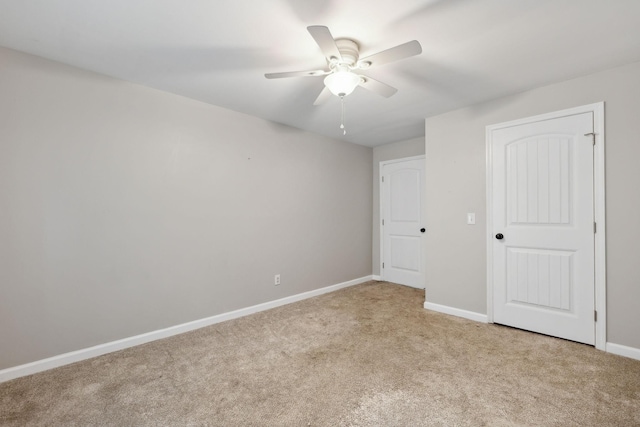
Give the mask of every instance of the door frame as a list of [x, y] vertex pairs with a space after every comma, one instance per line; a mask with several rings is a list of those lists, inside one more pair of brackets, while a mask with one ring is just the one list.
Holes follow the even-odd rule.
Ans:
[[596, 103], [515, 120], [507, 122], [486, 126], [486, 225], [487, 285], [487, 317], [489, 323], [493, 323], [493, 252], [492, 248], [493, 240], [492, 232], [493, 218], [493, 186], [492, 141], [491, 137], [494, 130], [567, 116], [593, 112], [595, 137], [594, 156], [594, 217], [597, 227], [594, 237], [594, 293], [595, 309], [597, 313], [597, 320], [595, 324], [595, 348], [602, 350], [606, 350], [606, 248], [605, 197], [605, 135], [604, 102]]
[[[379, 257], [379, 263], [380, 279], [384, 281], [385, 279], [383, 264], [384, 258], [384, 229], [382, 222], [384, 215], [384, 207], [385, 209], [383, 193], [384, 187], [382, 184], [384, 166], [391, 164], [415, 160], [423, 160], [425, 163], [425, 171], [426, 169], [426, 155], [417, 155], [419, 156], [414, 156], [382, 161], [379, 162], [379, 219], [380, 217], [379, 226], [379, 248], [380, 252]], [[426, 240], [422, 238], [423, 254], [426, 246]], [[423, 269], [424, 269], [426, 261], [424, 255], [421, 260]], [[422, 219], [424, 222], [426, 213], [423, 205]], [[423, 187], [422, 196], [425, 197], [424, 184], [426, 183], [422, 182]]]

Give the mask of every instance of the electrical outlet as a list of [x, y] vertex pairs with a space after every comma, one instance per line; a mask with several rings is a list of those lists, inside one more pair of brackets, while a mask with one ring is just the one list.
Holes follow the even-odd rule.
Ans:
[[274, 278], [274, 282], [276, 286], [281, 284], [281, 279], [280, 274], [276, 274]]

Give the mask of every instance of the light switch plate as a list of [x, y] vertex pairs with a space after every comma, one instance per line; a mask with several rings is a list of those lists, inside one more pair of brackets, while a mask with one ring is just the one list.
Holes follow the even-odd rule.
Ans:
[[467, 213], [467, 224], [472, 225], [476, 224], [475, 223], [475, 213]]

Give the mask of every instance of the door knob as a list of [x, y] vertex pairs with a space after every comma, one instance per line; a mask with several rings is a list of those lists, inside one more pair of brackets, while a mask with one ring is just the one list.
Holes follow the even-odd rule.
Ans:
[[425, 228], [421, 228], [420, 231], [422, 233], [423, 233], [427, 230]]
[[502, 233], [499, 233], [495, 235], [496, 239], [501, 240], [505, 237], [504, 236]]

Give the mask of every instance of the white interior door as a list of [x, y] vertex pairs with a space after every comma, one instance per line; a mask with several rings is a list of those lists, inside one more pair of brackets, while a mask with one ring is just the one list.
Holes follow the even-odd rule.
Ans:
[[385, 280], [392, 282], [419, 288], [425, 288], [424, 249], [424, 197], [423, 193], [424, 167], [424, 158], [382, 164], [381, 168], [382, 244], [381, 277]]
[[587, 112], [492, 130], [490, 135], [492, 170], [492, 210], [493, 316], [494, 322], [589, 344], [595, 343], [594, 295], [594, 206], [593, 123], [593, 112]]

